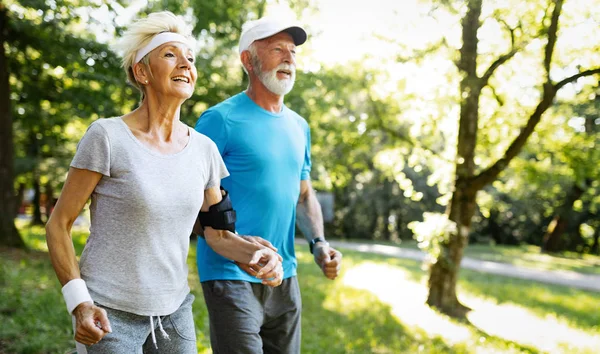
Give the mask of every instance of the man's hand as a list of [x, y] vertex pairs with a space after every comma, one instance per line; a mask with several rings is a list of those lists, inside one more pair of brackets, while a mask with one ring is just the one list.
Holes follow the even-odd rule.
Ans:
[[105, 310], [95, 305], [91, 302], [84, 302], [77, 306], [77, 308], [73, 311], [76, 321], [76, 327], [75, 340], [80, 343], [86, 345], [92, 345], [97, 343], [108, 333], [112, 332], [108, 318]]
[[[276, 253], [277, 249], [269, 241], [257, 236], [239, 236], [261, 248], [261, 250], [257, 251], [254, 256], [252, 261], [248, 264], [236, 262], [239, 267], [247, 273], [259, 279], [262, 279], [262, 284], [275, 287], [281, 284], [283, 275], [282, 262], [282, 257]], [[272, 263], [273, 260], [276, 263]]]
[[322, 242], [317, 242], [314, 246], [313, 250], [314, 258], [315, 262], [321, 269], [323, 273], [327, 278], [332, 280], [336, 278], [339, 274], [341, 267], [342, 257], [342, 253], [329, 246], [328, 243]]

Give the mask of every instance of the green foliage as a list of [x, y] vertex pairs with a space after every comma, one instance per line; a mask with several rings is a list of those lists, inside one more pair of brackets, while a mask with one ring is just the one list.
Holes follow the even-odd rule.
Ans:
[[424, 220], [420, 222], [413, 221], [407, 225], [413, 231], [415, 239], [418, 243], [419, 248], [428, 252], [431, 261], [435, 262], [438, 261], [449, 262], [449, 257], [444, 254], [448, 250], [444, 246], [448, 244], [450, 237], [458, 232], [456, 223], [448, 219], [447, 214], [435, 213], [426, 213], [424, 215]]
[[[413, 233], [407, 223], [422, 220], [425, 212], [443, 212], [452, 191], [457, 130], [460, 73], [454, 64], [460, 45], [460, 19], [465, 10], [464, 2], [448, 1], [441, 3], [418, 1], [413, 21], [377, 29], [370, 41], [385, 42], [389, 54], [369, 53], [359, 60], [327, 65], [312, 61], [310, 42], [299, 51], [299, 69], [295, 88], [286, 98], [286, 103], [308, 120], [312, 132], [313, 182], [316, 188], [335, 195], [335, 220], [326, 227], [329, 236], [383, 240], [412, 239]], [[118, 20], [127, 1], [104, 2], [76, 0], [8, 0], [8, 42], [4, 44], [8, 53], [14, 126], [17, 177], [14, 184], [48, 184], [58, 192], [78, 141], [91, 121], [98, 118], [120, 115], [134, 108], [139, 95], [127, 85], [117, 57], [109, 48], [125, 25]], [[560, 107], [547, 112], [522, 154], [514, 160], [498, 182], [479, 195], [480, 212], [475, 217], [472, 241], [481, 242], [540, 244], [546, 227], [572, 185], [586, 186], [586, 192], [575, 205], [574, 215], [579, 224], [569, 231], [568, 238], [581, 233], [568, 248], [585, 252], [590, 250], [594, 232], [600, 228], [598, 215], [599, 198], [597, 133], [584, 135], [569, 125], [584, 117], [593, 117], [598, 108], [590, 80], [581, 80], [575, 85], [565, 87], [559, 96]], [[484, 1], [483, 24], [480, 41], [479, 73], [511, 47], [511, 31], [520, 53], [498, 69], [482, 93], [475, 163], [479, 172], [502, 155], [529, 115], [539, 95], [544, 27], [548, 20], [548, 5], [542, 1], [524, 3], [512, 0], [507, 2]], [[227, 0], [196, 1], [151, 0], [136, 16], [143, 16], [152, 11], [169, 10], [182, 15], [192, 24], [200, 45], [197, 60], [198, 80], [195, 94], [181, 109], [181, 120], [193, 126], [203, 110], [245, 89], [246, 83], [236, 48], [243, 22], [270, 12], [272, 2], [261, 0], [238, 2]], [[559, 79], [595, 62], [599, 52], [598, 30], [588, 24], [597, 20], [597, 6], [582, 5], [584, 0], [572, 0], [565, 3], [552, 75]], [[312, 0], [294, 0], [288, 6], [301, 17], [319, 12], [320, 2]], [[103, 8], [110, 24], [102, 23], [89, 13]], [[442, 27], [444, 31], [421, 31], [424, 23]], [[405, 33], [423, 33], [417, 44]], [[379, 31], [398, 34], [387, 40]], [[311, 32], [311, 40], [320, 34]]]
[[[488, 235], [498, 243], [515, 243], [524, 242], [540, 245], [548, 224], [560, 209], [574, 187], [579, 187], [584, 191], [573, 210], [568, 211], [570, 222], [563, 241], [564, 249], [588, 253], [593, 242], [592, 235], [600, 227], [598, 215], [600, 198], [598, 193], [600, 185], [597, 166], [600, 161], [599, 150], [597, 146], [600, 142], [600, 132], [597, 116], [599, 105], [597, 87], [587, 87], [569, 101], [566, 96], [540, 125], [530, 144], [498, 181], [479, 198], [482, 215], [480, 224], [476, 226], [476, 235]], [[581, 225], [589, 225], [592, 229], [591, 236], [585, 237], [581, 234]]]
[[74, 142], [80, 138], [87, 123], [99, 117], [107, 117], [119, 115], [134, 102], [134, 94], [131, 88], [126, 86], [120, 67], [120, 61], [107, 45], [96, 41], [78, 13], [93, 9], [95, 2], [65, 0], [48, 3], [41, 1], [9, 1], [7, 48], [15, 135], [16, 167], [20, 182], [30, 182], [32, 178], [56, 185], [61, 183], [74, 151]]

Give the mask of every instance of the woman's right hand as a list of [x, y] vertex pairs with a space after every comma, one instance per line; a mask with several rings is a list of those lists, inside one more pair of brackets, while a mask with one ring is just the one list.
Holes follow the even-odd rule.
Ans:
[[84, 302], [77, 306], [73, 312], [76, 320], [75, 340], [80, 343], [86, 345], [92, 345], [97, 343], [108, 333], [112, 332], [106, 311], [90, 302]]

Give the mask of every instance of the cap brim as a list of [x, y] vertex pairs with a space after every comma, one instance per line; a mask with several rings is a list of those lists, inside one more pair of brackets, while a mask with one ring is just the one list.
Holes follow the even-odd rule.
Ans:
[[297, 26], [293, 26], [282, 30], [281, 32], [285, 32], [290, 34], [292, 37], [294, 41], [295, 45], [299, 46], [306, 42], [307, 38], [307, 34], [303, 28]]

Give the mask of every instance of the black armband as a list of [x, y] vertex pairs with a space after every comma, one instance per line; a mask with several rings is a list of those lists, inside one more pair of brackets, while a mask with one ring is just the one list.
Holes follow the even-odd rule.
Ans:
[[236, 213], [232, 206], [229, 194], [226, 190], [221, 187], [224, 192], [223, 199], [218, 203], [209, 207], [207, 212], [200, 211], [198, 217], [203, 229], [206, 227], [211, 227], [216, 230], [226, 230], [235, 233], [235, 229]]

